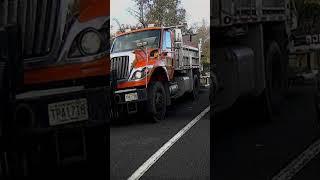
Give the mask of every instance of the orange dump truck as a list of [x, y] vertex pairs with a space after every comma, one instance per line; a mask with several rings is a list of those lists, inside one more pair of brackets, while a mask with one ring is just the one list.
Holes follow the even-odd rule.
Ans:
[[149, 115], [149, 119], [153, 121], [158, 121], [165, 118], [166, 108], [171, 103], [171, 99], [178, 98], [188, 93], [197, 99], [200, 87], [200, 65], [201, 51], [199, 51], [201, 43], [195, 46], [187, 45], [183, 40], [181, 26], [165, 27], [157, 27], [149, 26], [148, 28], [133, 30], [120, 34], [114, 39], [111, 49], [111, 68], [117, 85], [114, 93], [114, 97], [118, 115], [125, 115], [135, 113], [141, 111]]
[[[1, 64], [9, 64], [12, 54], [20, 55], [16, 60], [22, 64], [23, 68], [21, 76], [23, 80], [19, 87], [15, 89], [15, 93], [9, 92], [13, 97], [8, 99], [11, 113], [7, 114], [6, 118], [1, 118], [1, 138], [6, 140], [1, 142], [1, 152], [0, 161], [1, 175], [7, 176], [16, 175], [32, 175], [43, 172], [53, 172], [57, 168], [77, 162], [100, 162], [106, 166], [107, 146], [106, 138], [108, 134], [106, 126], [109, 118], [110, 87], [109, 32], [109, 0], [15, 0], [1, 0], [0, 5], [0, 32], [11, 34], [10, 30], [15, 29], [16, 36], [3, 36], [0, 43], [13, 42], [9, 37], [15, 38], [17, 48], [13, 50], [12, 46], [7, 48], [9, 56], [0, 57]], [[105, 166], [100, 166], [105, 173]], [[40, 166], [44, 163], [48, 166]]]

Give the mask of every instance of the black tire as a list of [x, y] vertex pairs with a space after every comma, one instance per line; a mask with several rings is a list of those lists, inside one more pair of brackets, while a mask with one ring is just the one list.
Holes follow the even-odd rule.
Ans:
[[192, 94], [191, 92], [192, 98], [193, 100], [197, 100], [199, 99], [200, 85], [200, 79], [198, 75], [199, 74], [194, 74], [193, 79], [193, 87]]
[[158, 81], [154, 81], [156, 82], [151, 82], [149, 87], [148, 89], [148, 93], [147, 108], [151, 123], [152, 122], [158, 122], [164, 119], [165, 118], [167, 102], [166, 99], [166, 95], [164, 87], [162, 83]]
[[210, 103], [213, 104], [214, 104], [214, 102], [216, 95], [218, 87], [217, 79], [215, 75], [215, 73], [214, 75], [212, 71], [211, 73], [210, 80], [210, 89], [211, 87], [210, 92]]
[[210, 92], [210, 115], [211, 119], [213, 119], [215, 114], [214, 111], [214, 103], [217, 91], [218, 86], [217, 81], [217, 79], [214, 73], [211, 70], [210, 75], [210, 89], [211, 87]]
[[261, 98], [262, 100], [266, 102], [263, 104], [267, 105], [267, 112], [269, 112], [269, 119], [272, 120], [274, 115], [278, 114], [279, 112], [280, 106], [283, 100], [283, 93], [285, 90], [285, 85], [286, 81], [284, 76], [285, 72], [284, 71], [285, 67], [284, 55], [281, 51], [280, 47], [277, 42], [273, 41], [269, 44], [268, 49], [265, 55], [266, 79], [266, 90], [262, 93]]

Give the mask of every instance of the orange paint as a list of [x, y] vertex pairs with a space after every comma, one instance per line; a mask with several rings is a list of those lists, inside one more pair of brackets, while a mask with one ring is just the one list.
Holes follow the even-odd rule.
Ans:
[[147, 64], [146, 58], [147, 60], [146, 54], [143, 50], [139, 49], [134, 50], [135, 58], [134, 62], [133, 63], [133, 67], [137, 68], [145, 66], [148, 64], [148, 65], [154, 65], [156, 64], [156, 60], [158, 60], [158, 57], [150, 57], [150, 53], [155, 50], [158, 50], [154, 48], [150, 48], [147, 53], [148, 55], [148, 62]]
[[110, 69], [110, 65], [109, 60], [106, 56], [104, 58], [94, 61], [86, 63], [68, 64], [59, 66], [28, 70], [25, 71], [24, 80], [24, 84], [27, 85], [37, 84], [58, 81], [78, 79], [82, 78], [98, 76], [105, 76], [109, 75]]
[[148, 64], [147, 63], [146, 61], [140, 61], [136, 62], [134, 67], [137, 68], [146, 67], [144, 66], [151, 65], [155, 66], [157, 62], [157, 59], [149, 59]]
[[148, 84], [150, 80], [150, 76], [149, 75], [146, 83], [146, 78], [144, 78], [138, 81], [130, 81], [118, 83], [117, 88], [118, 89], [124, 89], [133, 88], [141, 86], [146, 86], [147, 82]]
[[80, 10], [79, 21], [82, 22], [88, 21], [95, 18], [102, 16], [109, 16], [110, 14], [110, 5], [109, 0], [81, 0], [80, 3]]

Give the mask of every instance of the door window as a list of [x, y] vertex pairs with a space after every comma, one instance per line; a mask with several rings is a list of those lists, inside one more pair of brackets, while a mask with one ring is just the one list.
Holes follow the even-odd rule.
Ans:
[[168, 31], [166, 30], [164, 34], [163, 41], [163, 47], [161, 48], [166, 49], [171, 49], [172, 47], [171, 35], [170, 31]]

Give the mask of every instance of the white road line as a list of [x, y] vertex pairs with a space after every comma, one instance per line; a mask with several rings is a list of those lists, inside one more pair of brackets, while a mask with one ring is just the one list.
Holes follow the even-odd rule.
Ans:
[[292, 179], [295, 175], [313, 159], [320, 153], [320, 139], [318, 140], [310, 146], [301, 154], [295, 159], [286, 167], [282, 170], [277, 175], [272, 178], [272, 180], [288, 180]]
[[137, 180], [141, 178], [148, 170], [152, 165], [156, 163], [159, 158], [176, 142], [192, 127], [204, 116], [210, 111], [210, 106], [209, 106], [188, 124], [182, 129], [173, 137], [165, 144], [155, 153], [146, 161], [127, 179], [130, 180]]

